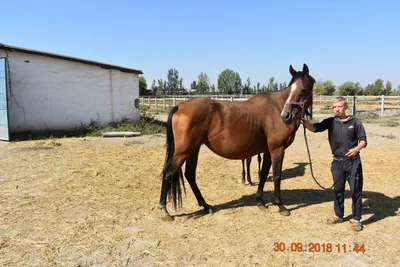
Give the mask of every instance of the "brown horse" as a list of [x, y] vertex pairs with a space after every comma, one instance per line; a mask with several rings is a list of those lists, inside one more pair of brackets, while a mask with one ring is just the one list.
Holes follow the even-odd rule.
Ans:
[[[249, 184], [250, 185], [254, 185], [254, 184], [251, 180], [250, 170], [250, 166], [252, 161], [252, 157], [248, 158], [246, 160], [242, 159], [242, 184], [245, 184], [246, 177], [246, 173], [247, 175], [247, 180]], [[258, 165], [258, 173], [260, 173], [261, 161], [261, 155], [259, 154], [257, 155]], [[246, 169], [245, 167], [246, 165]], [[247, 169], [247, 172], [246, 171]]]
[[173, 220], [166, 208], [167, 196], [172, 197], [173, 205], [175, 209], [182, 206], [181, 185], [183, 181], [182, 165], [186, 162], [185, 176], [200, 206], [204, 207], [205, 212], [212, 213], [212, 206], [206, 203], [196, 183], [196, 170], [200, 148], [203, 143], [212, 151], [222, 157], [229, 159], [246, 159], [263, 152], [263, 160], [259, 183], [256, 195], [256, 200], [260, 208], [266, 208], [263, 198], [263, 190], [271, 165], [273, 169], [274, 189], [274, 204], [278, 205], [280, 214], [287, 216], [291, 214], [281, 202], [281, 179], [282, 165], [286, 148], [290, 146], [294, 140], [296, 132], [300, 124], [300, 119], [312, 102], [312, 93], [315, 80], [310, 76], [308, 67], [304, 63], [303, 70], [298, 72], [290, 65], [289, 70], [292, 76], [289, 86], [282, 91], [260, 93], [241, 103], [214, 100], [205, 98], [194, 98], [181, 103], [171, 109], [167, 123], [166, 157], [162, 175], [162, 184], [160, 200], [160, 207], [163, 212], [163, 220], [169, 221]]

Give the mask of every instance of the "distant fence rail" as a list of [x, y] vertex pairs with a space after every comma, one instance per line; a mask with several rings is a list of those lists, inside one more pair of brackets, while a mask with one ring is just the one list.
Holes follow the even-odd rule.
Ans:
[[[385, 116], [385, 109], [396, 109], [400, 110], [400, 96], [388, 96], [383, 95], [379, 96], [344, 96], [348, 103], [349, 107], [352, 107], [353, 113], [358, 112], [371, 111], [380, 112], [380, 116]], [[158, 109], [168, 109], [178, 104], [191, 98], [208, 98], [229, 101], [245, 101], [254, 95], [185, 95], [177, 96], [171, 95], [173, 96], [163, 96], [159, 97], [149, 96], [140, 96], [140, 105]], [[314, 110], [318, 107], [321, 109], [329, 109], [333, 99], [337, 96], [319, 95], [314, 95], [313, 100]]]

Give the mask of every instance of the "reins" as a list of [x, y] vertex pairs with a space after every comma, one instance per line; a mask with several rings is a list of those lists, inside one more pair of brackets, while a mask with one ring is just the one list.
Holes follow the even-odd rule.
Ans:
[[319, 187], [325, 190], [328, 190], [333, 188], [335, 183], [333, 183], [331, 187], [327, 188], [322, 186], [317, 180], [314, 175], [313, 170], [311, 158], [309, 148], [307, 139], [306, 134], [306, 127], [303, 123], [304, 133], [305, 141], [308, 155], [310, 167], [312, 177], [316, 183]]

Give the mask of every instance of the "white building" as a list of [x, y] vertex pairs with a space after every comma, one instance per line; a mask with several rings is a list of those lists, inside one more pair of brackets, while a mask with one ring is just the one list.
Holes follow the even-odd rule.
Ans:
[[139, 104], [139, 74], [143, 74], [141, 70], [126, 68], [83, 59], [0, 44], [0, 140], [9, 140], [10, 133], [76, 129], [95, 121], [104, 124], [126, 118], [136, 122], [140, 119]]

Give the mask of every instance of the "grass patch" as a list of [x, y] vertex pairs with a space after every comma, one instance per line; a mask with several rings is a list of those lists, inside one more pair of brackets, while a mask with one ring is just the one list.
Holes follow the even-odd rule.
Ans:
[[102, 126], [98, 121], [93, 121], [88, 125], [83, 125], [78, 128], [70, 130], [55, 130], [51, 131], [31, 132], [25, 132], [13, 134], [11, 136], [12, 141], [28, 140], [37, 140], [57, 138], [75, 137], [96, 136], [101, 136], [103, 132], [116, 131], [120, 132], [124, 131], [135, 132], [139, 132], [143, 135], [166, 133], [166, 123], [155, 119], [150, 113], [143, 112], [138, 123], [134, 124], [129, 120], [125, 119]]
[[124, 146], [132, 146], [139, 145], [143, 145], [144, 143], [143, 141], [135, 140], [130, 140], [132, 141], [128, 141], [124, 143]]

